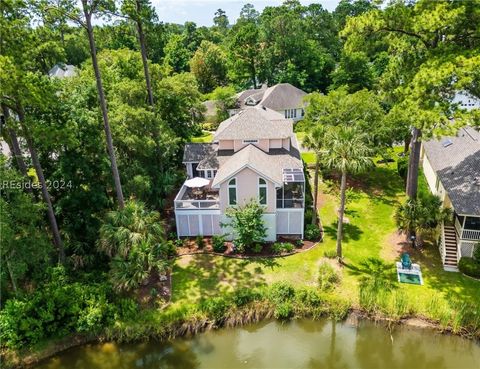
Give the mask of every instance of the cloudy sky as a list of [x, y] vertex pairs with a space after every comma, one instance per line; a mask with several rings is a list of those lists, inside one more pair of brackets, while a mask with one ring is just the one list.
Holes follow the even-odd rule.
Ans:
[[[247, 3], [252, 3], [259, 12], [266, 6], [273, 5], [279, 5], [284, 1], [280, 0], [151, 0], [157, 12], [159, 19], [164, 22], [169, 22], [182, 24], [186, 21], [192, 21], [201, 26], [208, 26], [212, 25], [215, 11], [219, 8], [225, 10], [230, 22], [233, 23], [238, 16], [243, 5]], [[340, 0], [319, 0], [315, 1], [307, 0], [301, 0], [301, 4], [320, 3], [325, 8], [333, 11]]]

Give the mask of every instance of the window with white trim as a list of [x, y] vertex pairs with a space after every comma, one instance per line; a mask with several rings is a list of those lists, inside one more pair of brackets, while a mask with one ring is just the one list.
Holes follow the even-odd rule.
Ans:
[[286, 109], [285, 112], [285, 118], [287, 119], [292, 118], [296, 118], [297, 116], [297, 109]]
[[211, 179], [213, 177], [212, 172], [214, 171], [208, 170], [206, 172], [206, 177], [207, 179]]
[[259, 203], [262, 205], [267, 205], [267, 185], [266, 181], [263, 178], [259, 178], [258, 181], [258, 195]]
[[237, 193], [236, 178], [232, 178], [228, 183], [228, 201], [229, 205], [237, 205]]

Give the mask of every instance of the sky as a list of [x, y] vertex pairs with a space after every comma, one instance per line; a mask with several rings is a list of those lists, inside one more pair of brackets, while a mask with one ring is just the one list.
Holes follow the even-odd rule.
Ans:
[[[164, 22], [184, 24], [187, 21], [193, 21], [199, 26], [212, 26], [214, 14], [218, 8], [225, 10], [230, 22], [234, 23], [236, 19], [239, 15], [240, 11], [244, 4], [249, 3], [253, 4], [256, 10], [260, 12], [267, 6], [276, 6], [281, 4], [283, 0], [151, 0], [152, 3], [156, 10], [160, 21]], [[326, 10], [333, 11], [340, 0], [319, 0], [315, 1], [307, 0], [299, 0], [302, 4], [307, 5], [311, 3], [320, 3]]]

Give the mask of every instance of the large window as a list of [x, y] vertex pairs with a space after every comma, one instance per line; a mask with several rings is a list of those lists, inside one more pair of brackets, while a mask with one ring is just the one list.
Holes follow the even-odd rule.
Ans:
[[262, 178], [259, 178], [258, 183], [258, 195], [259, 203], [262, 205], [266, 205], [267, 203], [267, 185], [266, 181]]
[[304, 208], [303, 188], [304, 184], [299, 182], [293, 182], [291, 183], [285, 183], [283, 187], [277, 189], [277, 208]]
[[229, 201], [229, 205], [236, 205], [237, 203], [237, 194], [236, 179], [234, 178], [228, 182], [228, 191]]
[[285, 117], [286, 119], [295, 118], [297, 117], [297, 109], [286, 109], [285, 112]]

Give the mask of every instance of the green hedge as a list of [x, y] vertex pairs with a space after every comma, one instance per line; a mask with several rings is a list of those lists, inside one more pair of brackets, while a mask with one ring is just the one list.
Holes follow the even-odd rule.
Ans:
[[476, 278], [480, 278], [480, 261], [475, 260], [475, 259], [468, 257], [462, 257], [458, 265], [459, 270], [466, 275]]

